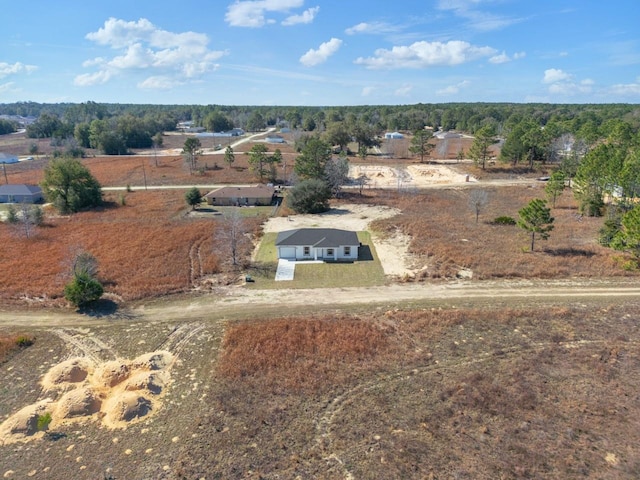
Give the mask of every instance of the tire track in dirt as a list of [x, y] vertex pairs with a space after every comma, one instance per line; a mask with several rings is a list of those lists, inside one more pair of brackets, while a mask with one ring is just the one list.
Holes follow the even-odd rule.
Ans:
[[204, 269], [202, 259], [201, 251], [205, 238], [201, 238], [194, 241], [190, 247], [189, 251], [190, 273], [190, 286], [194, 286], [199, 278], [202, 278], [204, 274]]
[[[482, 353], [474, 357], [441, 363], [436, 360], [429, 364], [419, 367], [409, 368], [383, 375], [372, 381], [360, 384], [333, 398], [326, 406], [323, 415], [316, 421], [316, 435], [309, 449], [312, 451], [318, 449], [324, 453], [323, 460], [333, 463], [334, 467], [329, 467], [329, 471], [334, 470], [340, 470], [345, 479], [354, 479], [341, 455], [351, 450], [332, 451], [332, 425], [336, 416], [368, 392], [382, 387], [392, 382], [409, 381], [418, 375], [431, 374], [441, 370], [452, 370], [488, 361], [495, 358], [508, 358], [525, 353], [542, 351], [552, 347], [563, 347], [567, 349], [573, 349], [603, 345], [610, 342], [610, 340], [577, 340], [566, 342], [541, 342], [523, 346], [514, 346]], [[626, 341], [625, 345], [640, 347], [640, 341]]]
[[113, 360], [118, 357], [111, 347], [101, 340], [92, 335], [86, 334], [82, 331], [78, 329], [67, 328], [65, 329], [55, 329], [51, 331], [62, 340], [66, 345], [76, 349], [84, 356], [90, 359], [95, 365], [108, 360]]
[[186, 323], [172, 329], [173, 330], [163, 342], [155, 349], [156, 351], [163, 350], [171, 352], [177, 358], [194, 337], [204, 330], [205, 326], [203, 323]]

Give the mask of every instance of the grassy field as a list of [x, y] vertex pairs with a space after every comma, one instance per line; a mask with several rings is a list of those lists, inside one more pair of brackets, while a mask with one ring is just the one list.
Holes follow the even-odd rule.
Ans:
[[293, 288], [362, 287], [385, 284], [386, 279], [369, 232], [358, 232], [358, 238], [362, 245], [360, 257], [355, 263], [311, 263], [297, 262], [295, 269], [294, 281], [275, 281], [275, 272], [277, 265], [277, 253], [275, 245], [277, 233], [268, 233], [264, 234], [255, 258], [256, 265], [248, 270], [255, 282], [250, 288], [264, 289]]

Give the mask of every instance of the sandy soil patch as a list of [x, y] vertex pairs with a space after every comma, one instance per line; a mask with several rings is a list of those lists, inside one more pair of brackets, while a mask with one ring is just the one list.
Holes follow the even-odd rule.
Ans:
[[413, 187], [417, 188], [437, 184], [459, 184], [478, 181], [473, 177], [459, 172], [447, 165], [435, 164], [414, 164], [405, 166], [371, 165], [351, 165], [349, 176], [353, 178], [357, 178], [364, 175], [368, 180], [367, 184], [369, 188], [409, 188]]
[[[265, 232], [278, 232], [300, 228], [334, 228], [352, 231], [369, 231], [369, 224], [375, 220], [393, 217], [401, 212], [397, 209], [385, 206], [381, 206], [357, 204], [345, 204], [322, 214], [310, 215], [293, 215], [286, 217], [270, 218], [263, 226]], [[410, 238], [398, 231], [392, 236], [384, 237], [371, 231], [372, 239], [385, 274], [393, 276], [401, 276], [412, 273], [416, 270], [412, 266], [413, 261], [408, 251]]]
[[50, 429], [71, 421], [97, 419], [107, 428], [123, 428], [135, 421], [147, 417], [161, 407], [161, 395], [170, 381], [170, 369], [174, 361], [174, 355], [167, 351], [157, 351], [142, 355], [132, 360], [120, 359], [100, 363], [85, 357], [71, 358], [51, 367], [41, 380], [44, 395], [52, 397], [25, 407], [0, 424], [0, 445], [30, 440], [42, 436], [37, 427], [39, 416], [47, 414], [51, 415]]

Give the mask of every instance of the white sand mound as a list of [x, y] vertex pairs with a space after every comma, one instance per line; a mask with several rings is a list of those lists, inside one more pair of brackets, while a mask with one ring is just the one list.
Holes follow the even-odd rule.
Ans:
[[125, 385], [125, 390], [130, 391], [147, 391], [156, 395], [160, 394], [165, 386], [168, 382], [168, 374], [161, 371], [155, 372], [141, 372], [129, 378]]
[[65, 394], [57, 403], [53, 418], [58, 421], [63, 419], [86, 416], [89, 416], [100, 411], [101, 404], [101, 400], [93, 388], [89, 387], [82, 387], [73, 390]]
[[130, 374], [130, 367], [129, 362], [117, 360], [104, 363], [97, 368], [92, 378], [93, 382], [99, 385], [107, 387], [113, 387], [119, 384], [128, 378]]
[[106, 414], [105, 420], [112, 425], [117, 425], [123, 422], [129, 422], [137, 418], [143, 417], [150, 413], [152, 409], [151, 401], [142, 396], [136, 392], [124, 392], [123, 394], [111, 397], [106, 403], [104, 410]]
[[3, 422], [0, 426], [0, 444], [12, 443], [22, 438], [34, 435], [38, 430], [38, 417], [46, 413], [51, 407], [51, 400], [47, 399], [37, 403], [27, 406], [20, 410]]
[[0, 425], [0, 445], [36, 438], [38, 430], [38, 417], [46, 413], [51, 414], [51, 425], [55, 428], [65, 423], [90, 418], [98, 419], [109, 428], [122, 428], [157, 411], [161, 406], [162, 393], [170, 382], [170, 369], [174, 361], [174, 355], [167, 351], [157, 351], [142, 355], [133, 360], [117, 360], [96, 364], [87, 358], [72, 358], [52, 367], [43, 377], [42, 384], [45, 390], [53, 393], [56, 398], [41, 401], [23, 408]]
[[174, 359], [173, 355], [167, 351], [157, 351], [141, 355], [132, 361], [132, 366], [134, 369], [151, 370], [162, 370], [171, 365]]
[[79, 383], [84, 381], [88, 375], [91, 368], [90, 362], [85, 358], [72, 358], [61, 363], [51, 368], [43, 378], [42, 383], [45, 389], [49, 390], [54, 389], [69, 383]]

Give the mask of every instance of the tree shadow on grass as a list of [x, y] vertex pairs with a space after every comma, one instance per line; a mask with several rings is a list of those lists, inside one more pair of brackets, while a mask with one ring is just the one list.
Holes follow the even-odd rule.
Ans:
[[134, 314], [128, 311], [122, 310], [116, 302], [108, 299], [101, 299], [79, 308], [78, 313], [91, 317], [98, 318], [103, 318], [122, 319], [127, 320], [135, 318]]
[[572, 248], [567, 248], [545, 249], [544, 252], [552, 256], [565, 257], [592, 257], [596, 254], [593, 251], [577, 248], [570, 247]]

